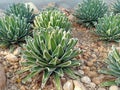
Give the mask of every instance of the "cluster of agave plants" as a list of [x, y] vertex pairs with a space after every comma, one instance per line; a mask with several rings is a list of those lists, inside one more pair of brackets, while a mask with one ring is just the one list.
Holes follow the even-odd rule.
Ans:
[[[75, 48], [75, 44], [76, 45], [78, 40], [77, 39], [72, 37], [71, 32], [72, 28], [71, 27], [71, 23], [68, 19], [65, 14], [62, 13], [62, 12], [55, 8], [48, 8], [45, 10], [41, 11], [38, 15], [34, 14], [33, 13], [33, 9], [30, 9], [30, 6], [22, 3], [17, 3], [19, 4], [14, 4], [7, 10], [5, 12], [6, 15], [2, 18], [0, 20], [0, 46], [8, 46], [23, 43], [25, 43], [24, 47], [25, 49], [23, 52], [23, 56], [25, 60], [25, 62], [21, 64], [26, 68], [23, 70], [19, 72], [21, 73], [28, 72], [29, 74], [22, 80], [24, 84], [27, 80], [31, 79], [35, 76], [40, 73], [43, 73], [41, 88], [44, 88], [45, 84], [46, 84], [50, 77], [53, 77], [57, 90], [61, 90], [61, 85], [60, 78], [66, 75], [73, 79], [78, 79], [78, 77], [72, 68], [80, 65], [80, 60], [76, 60], [76, 56], [82, 52], [77, 48]], [[94, 31], [96, 35], [100, 36], [100, 39], [103, 40], [119, 42], [120, 38], [120, 14], [119, 16], [120, 10], [120, 1], [118, 1], [114, 4], [112, 9], [112, 13], [108, 9], [107, 5], [101, 0], [82, 0], [84, 1], [80, 4], [79, 4], [75, 11], [73, 15], [77, 18], [77, 23], [81, 24], [87, 27], [92, 27], [96, 29]], [[108, 66], [105, 70], [101, 70], [101, 72], [105, 74], [109, 74], [114, 76], [118, 78], [117, 79], [113, 81], [109, 82], [105, 82], [104, 85], [106, 86], [114, 84], [116, 85], [120, 85], [120, 55], [118, 51], [114, 48], [113, 47], [113, 51], [109, 54], [107, 62], [106, 62]]]
[[104, 1], [100, 0], [83, 0], [83, 2], [79, 4], [78, 5], [76, 9], [74, 14], [73, 14], [77, 19], [77, 23], [82, 24], [82, 25], [87, 27], [88, 28], [95, 28], [94, 32], [96, 32], [94, 33], [100, 37], [100, 40], [108, 41], [112, 41], [119, 42], [120, 38], [119, 35], [120, 37], [120, 32], [119, 28], [120, 24], [119, 25], [120, 19], [120, 1], [118, 0], [117, 1], [117, 2], [113, 4], [113, 5], [110, 10]]
[[1, 18], [0, 21], [0, 45], [9, 47], [10, 45], [14, 45], [22, 43], [26, 42], [25, 43], [25, 45], [23, 45], [25, 49], [23, 52], [23, 56], [26, 61], [20, 64], [25, 67], [25, 69], [18, 72], [18, 73], [22, 73], [26, 72], [30, 73], [21, 81], [24, 83], [28, 80], [29, 80], [36, 75], [40, 73], [43, 73], [41, 88], [44, 88], [45, 84], [46, 84], [50, 77], [53, 77], [57, 90], [61, 90], [61, 83], [60, 78], [64, 76], [64, 75], [68, 75], [70, 78], [77, 79], [78, 77], [75, 73], [73, 69], [73, 67], [79, 66], [80, 64], [80, 60], [76, 60], [76, 58], [75, 58], [81, 51], [75, 47], [78, 41], [76, 38], [72, 38], [71, 33], [71, 24], [65, 14], [64, 14], [60, 11], [57, 9], [53, 9], [51, 8], [44, 10], [37, 15], [33, 14], [33, 9], [31, 10], [29, 6], [22, 3], [17, 3], [19, 4], [13, 4], [5, 13], [5, 17]]
[[[111, 6], [113, 7], [109, 9], [105, 2], [104, 2], [101, 0], [83, 0], [83, 2], [79, 4], [78, 5], [73, 15], [77, 18], [77, 23], [78, 23], [88, 28], [94, 28], [94, 30], [93, 32], [100, 37], [100, 40], [109, 41], [119, 42], [120, 40], [120, 0], [116, 0], [118, 1]], [[116, 85], [120, 85], [120, 55], [118, 51], [113, 46], [113, 51], [108, 55], [108, 59], [106, 60], [106, 64], [109, 66], [103, 70], [100, 70], [101, 73], [108, 74], [116, 77], [118, 79], [102, 83], [101, 85], [104, 86]]]
[[117, 78], [114, 80], [107, 81], [102, 83], [101, 86], [105, 86], [118, 85], [119, 87], [120, 83], [120, 54], [114, 46], [112, 48], [112, 53], [111, 51], [108, 55], [108, 57], [106, 61], [107, 66], [108, 64], [107, 69], [100, 70], [100, 72], [104, 74], [108, 74], [113, 76]]

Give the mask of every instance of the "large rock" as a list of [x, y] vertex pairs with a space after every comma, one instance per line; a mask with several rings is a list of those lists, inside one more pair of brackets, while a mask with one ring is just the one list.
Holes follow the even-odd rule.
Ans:
[[87, 90], [85, 87], [80, 81], [75, 80], [73, 81], [74, 85], [74, 90]]
[[63, 89], [66, 90], [73, 90], [73, 81], [71, 80], [69, 80], [64, 84]]
[[31, 10], [34, 9], [33, 14], [39, 14], [39, 11], [37, 7], [31, 2], [26, 2], [25, 4], [26, 6], [29, 5]]
[[4, 69], [2, 65], [0, 63], [0, 90], [5, 90], [6, 88], [6, 77]]

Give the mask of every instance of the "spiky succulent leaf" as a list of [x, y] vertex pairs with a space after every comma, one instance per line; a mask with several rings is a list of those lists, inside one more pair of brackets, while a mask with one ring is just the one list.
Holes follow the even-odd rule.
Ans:
[[100, 18], [104, 16], [104, 15], [107, 11], [107, 7], [105, 3], [101, 0], [82, 0], [84, 1], [80, 4], [78, 4], [78, 6], [75, 11], [74, 15], [78, 18], [78, 21], [77, 22], [84, 25], [84, 26], [89, 27], [93, 27], [97, 22], [99, 17]]
[[118, 1], [114, 3], [113, 6], [113, 10], [114, 14], [116, 14], [120, 13], [120, 0], [116, 0]]
[[101, 83], [100, 86], [109, 86], [116, 85], [115, 81], [108, 81]]
[[[53, 76], [56, 83], [56, 86], [58, 86], [58, 90], [60, 90], [60, 77], [63, 77], [64, 75], [64, 73], [68, 75], [72, 78], [76, 79], [76, 75], [74, 73], [71, 68], [74, 67], [79, 66], [81, 61], [73, 59], [78, 55], [80, 51], [79, 49], [75, 49], [74, 47], [76, 44], [76, 39], [72, 38], [69, 32], [64, 31], [55, 29], [56, 30], [52, 29], [54, 30], [41, 30], [40, 32], [34, 33], [33, 38], [29, 38], [26, 40], [27, 42], [26, 46], [25, 44], [26, 50], [24, 53], [24, 56], [26, 60], [26, 62], [25, 66], [31, 66], [30, 69], [31, 71], [30, 72], [34, 71], [34, 67], [39, 67], [40, 70], [43, 69], [43, 76], [42, 83], [41, 87], [43, 88], [45, 85], [50, 76]], [[67, 43], [72, 40], [73, 43]], [[64, 44], [60, 43], [63, 42], [64, 42]], [[52, 43], [51, 42], [54, 42], [54, 44]], [[47, 42], [48, 40], [49, 42]], [[65, 41], [62, 41], [63, 40]], [[31, 62], [33, 63], [30, 63]]]
[[59, 28], [57, 27], [62, 28], [67, 31], [70, 30], [70, 29], [71, 24], [68, 19], [64, 14], [57, 10], [52, 10], [54, 11], [50, 10], [46, 10], [42, 12], [37, 16], [36, 16], [34, 21], [35, 25], [35, 29], [40, 30], [42, 29], [40, 28], [52, 28], [50, 27], [55, 28]]
[[32, 72], [21, 81], [24, 83], [28, 80], [31, 80], [32, 77], [36, 75], [44, 69], [42, 67], [40, 70], [38, 66], [36, 69], [35, 67], [33, 71], [30, 71]]
[[79, 78], [75, 75], [74, 71], [69, 68], [64, 68], [64, 70], [63, 70], [65, 74], [70, 75], [68, 76], [73, 79], [77, 79]]
[[120, 83], [120, 77], [118, 77], [115, 81], [115, 82], [119, 87]]
[[17, 3], [19, 4], [14, 4], [9, 7], [10, 8], [6, 10], [5, 14], [7, 15], [11, 15], [12, 14], [18, 17], [18, 15], [21, 19], [22, 17], [26, 18], [28, 23], [33, 22], [33, 20], [35, 16], [33, 13], [33, 9], [30, 9], [30, 7], [28, 4], [27, 6], [23, 3]]
[[44, 87], [49, 78], [52, 73], [53, 73], [54, 69], [52, 71], [44, 70], [43, 75], [42, 81], [41, 88], [45, 88]]
[[117, 48], [113, 47], [113, 51], [109, 53], [109, 55], [106, 62], [108, 66], [107, 65], [107, 69], [103, 70], [101, 70], [101, 73], [108, 74], [113, 76], [117, 78], [116, 80], [111, 82], [111, 80], [109, 83], [109, 81], [105, 83], [102, 84], [102, 87], [104, 85], [108, 85], [106, 86], [113, 84], [120, 85], [120, 53], [115, 49]]
[[22, 42], [24, 41], [26, 36], [30, 35], [31, 31], [30, 33], [30, 24], [26, 23], [26, 19], [24, 18], [17, 17], [13, 15], [9, 16], [5, 16], [5, 17], [0, 19], [0, 43], [5, 44], [13, 44], [17, 43]]
[[96, 28], [95, 32], [99, 37], [100, 35], [100, 39], [103, 40], [110, 41], [114, 41], [118, 42], [120, 38], [120, 29], [119, 31], [120, 25], [120, 15], [116, 15], [110, 14], [111, 15], [106, 15], [98, 20], [98, 24], [95, 26]]
[[54, 79], [57, 90], [62, 90], [61, 85], [61, 83], [60, 78], [58, 74], [54, 74]]

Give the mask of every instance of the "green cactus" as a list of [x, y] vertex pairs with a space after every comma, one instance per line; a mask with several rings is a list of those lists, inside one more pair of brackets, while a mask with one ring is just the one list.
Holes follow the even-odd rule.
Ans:
[[61, 30], [50, 30], [52, 31], [46, 30], [41, 30], [41, 32], [35, 33], [34, 32], [33, 38], [29, 37], [27, 40], [27, 44], [25, 45], [26, 49], [24, 53], [24, 57], [26, 60], [27, 61], [22, 64], [29, 68], [23, 72], [30, 71], [29, 75], [26, 76], [23, 80], [24, 84], [28, 79], [30, 79], [37, 74], [43, 72], [43, 74], [41, 88], [43, 88], [50, 77], [51, 76], [55, 77], [54, 78], [55, 83], [58, 90], [61, 90], [60, 77], [63, 77], [64, 75], [65, 74], [69, 76], [71, 78], [76, 79], [77, 77], [72, 69], [72, 67], [75, 67], [80, 65], [80, 60], [76, 60], [75, 58], [80, 52], [80, 50], [74, 47], [76, 44], [78, 40], [74, 38], [71, 38], [71, 36], [69, 32], [64, 31], [64, 32]]
[[98, 18], [100, 18], [104, 16], [104, 15], [107, 11], [107, 7], [105, 3], [101, 0], [82, 0], [84, 1], [80, 4], [78, 4], [78, 6], [75, 11], [74, 16], [77, 16], [75, 17], [79, 20], [77, 21], [80, 25], [81, 24], [89, 28], [92, 27], [94, 27], [94, 24], [95, 26], [98, 20]]
[[26, 19], [24, 18], [17, 17], [13, 15], [9, 16], [5, 16], [5, 17], [0, 19], [0, 44], [2, 45], [6, 45], [15, 44], [21, 42], [23, 42], [25, 38], [25, 36], [29, 35], [30, 33], [30, 24], [28, 24], [26, 23]]
[[113, 51], [109, 53], [109, 55], [107, 59], [106, 63], [108, 66], [106, 67], [108, 68], [100, 71], [100, 72], [104, 74], [112, 75], [113, 76], [117, 78], [114, 80], [105, 82], [100, 85], [105, 86], [118, 85], [119, 87], [120, 83], [120, 54], [116, 49], [115, 47], [111, 47], [113, 48]]
[[55, 28], [53, 29], [60, 27], [58, 28], [62, 28], [67, 31], [70, 30], [71, 24], [68, 19], [64, 14], [57, 10], [46, 10], [42, 12], [37, 16], [36, 15], [34, 23], [35, 25], [35, 29], [41, 30], [39, 29], [44, 28], [52, 28], [50, 27]]
[[102, 19], [101, 17], [98, 21], [98, 24], [94, 27], [96, 28], [95, 32], [99, 37], [100, 35], [100, 40], [113, 41], [119, 42], [120, 38], [120, 29], [119, 31], [120, 25], [120, 15], [115, 15], [111, 14], [109, 15], [105, 15]]
[[7, 15], [11, 15], [12, 14], [16, 16], [18, 16], [22, 18], [22, 17], [26, 18], [28, 23], [32, 23], [34, 19], [35, 15], [34, 13], [33, 15], [33, 9], [31, 10], [29, 5], [25, 6], [25, 4], [21, 3], [17, 3], [19, 4], [14, 4], [9, 7], [10, 8], [6, 10], [5, 14]]
[[113, 4], [113, 10], [114, 14], [116, 14], [120, 13], [120, 0], [117, 0], [117, 2]]

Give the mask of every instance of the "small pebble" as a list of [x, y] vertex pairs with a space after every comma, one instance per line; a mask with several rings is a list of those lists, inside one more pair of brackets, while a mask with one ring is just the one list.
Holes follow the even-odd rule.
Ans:
[[73, 90], [73, 81], [71, 80], [69, 80], [64, 84], [63, 89], [66, 90]]
[[96, 86], [96, 84], [92, 82], [89, 84], [91, 88], [95, 88]]
[[89, 71], [87, 74], [89, 77], [94, 78], [92, 77], [97, 77], [98, 76], [97, 72], [93, 71]]
[[74, 85], [74, 90], [87, 90], [85, 87], [80, 81], [75, 80], [73, 81]]
[[18, 88], [14, 85], [12, 85], [11, 88], [11, 90], [18, 90]]
[[94, 54], [90, 55], [94, 58], [96, 58], [98, 57]]
[[99, 77], [95, 77], [92, 79], [92, 83], [93, 81], [94, 83], [99, 85], [102, 81], [103, 80]]
[[91, 67], [92, 65], [93, 67], [93, 63], [94, 62], [91, 61], [87, 62], [87, 66]]
[[109, 90], [119, 90], [119, 87], [114, 85], [110, 87]]
[[5, 56], [6, 59], [11, 62], [17, 62], [18, 60], [18, 59], [15, 55], [11, 54], [9, 54]]
[[21, 53], [21, 47], [17, 47], [14, 51], [13, 54], [17, 56], [18, 55]]
[[87, 76], [85, 76], [81, 78], [81, 80], [82, 82], [87, 84], [91, 83], [91, 79]]
[[20, 90], [26, 90], [24, 86], [21, 86]]
[[107, 90], [104, 88], [98, 88], [98, 90]]
[[67, 82], [66, 78], [62, 77], [61, 79], [61, 83], [64, 84], [65, 84], [66, 80]]
[[84, 75], [84, 71], [82, 70], [78, 70], [78, 72], [82, 75]]

